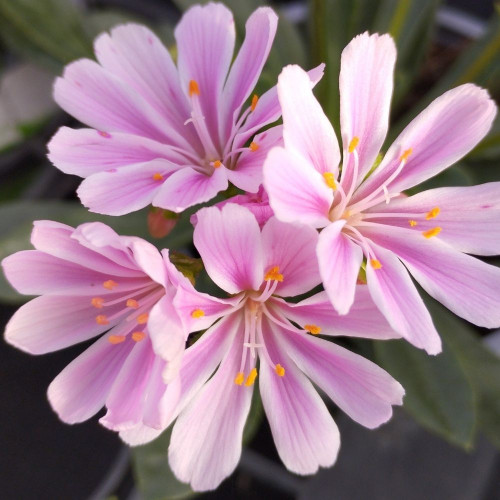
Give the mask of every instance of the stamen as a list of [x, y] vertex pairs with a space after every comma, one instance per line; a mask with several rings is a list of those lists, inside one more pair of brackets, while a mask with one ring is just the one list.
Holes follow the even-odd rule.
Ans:
[[326, 185], [333, 190], [335, 190], [338, 188], [337, 187], [334, 174], [330, 172], [324, 172], [323, 175]]
[[235, 377], [234, 382], [235, 384], [240, 386], [243, 384], [244, 380], [244, 373], [242, 372], [238, 372], [237, 376]]
[[433, 228], [423, 232], [422, 233], [423, 236], [428, 239], [437, 235], [441, 232], [442, 228], [440, 227], [435, 227]]
[[350, 142], [348, 147], [348, 151], [349, 153], [353, 153], [359, 143], [359, 137], [355, 136], [354, 136], [352, 140]]
[[158, 181], [162, 181], [163, 179], [163, 178], [162, 174], [161, 174], [157, 172], [158, 173], [154, 173], [152, 177], [154, 179], [152, 180]]
[[126, 306], [132, 308], [137, 309], [139, 306], [139, 304], [137, 300], [133, 299], [128, 299], [126, 303]]
[[202, 317], [205, 316], [205, 312], [201, 309], [196, 309], [191, 313], [191, 317], [197, 319]]
[[143, 324], [147, 323], [149, 315], [147, 314], [149, 313], [143, 313], [137, 317], [137, 323], [139, 324]]
[[145, 338], [146, 336], [146, 335], [143, 331], [132, 332], [132, 338], [135, 342], [139, 342]]
[[257, 105], [259, 98], [257, 94], [254, 94], [252, 98], [251, 105], [251, 110], [252, 112], [256, 110], [255, 109]]
[[406, 162], [412, 153], [412, 148], [408, 148], [410, 149], [405, 150], [400, 158], [400, 161], [405, 162]]
[[267, 281], [274, 280], [279, 282], [283, 282], [284, 276], [279, 271], [279, 266], [275, 266], [266, 272], [264, 279]]
[[257, 151], [259, 148], [260, 147], [256, 142], [252, 141], [249, 146], [249, 149], [253, 152]]
[[417, 226], [417, 221], [413, 220], [410, 220], [408, 221], [410, 226], [412, 227]]
[[276, 364], [275, 368], [275, 372], [276, 372], [278, 376], [283, 377], [285, 374], [285, 369], [280, 364]]
[[213, 162], [212, 165], [214, 168], [218, 168], [222, 166], [222, 162], [218, 160], [217, 160]]
[[99, 297], [95, 297], [91, 299], [91, 305], [94, 307], [98, 309], [100, 309], [103, 307], [104, 299]]
[[103, 283], [103, 287], [109, 290], [113, 290], [118, 285], [115, 281], [111, 280], [108, 280]]
[[245, 386], [251, 386], [253, 385], [258, 374], [256, 368], [253, 368], [247, 378], [245, 384]]
[[321, 331], [321, 327], [318, 326], [314, 324], [307, 324], [304, 326], [304, 330], [314, 335], [318, 335]]
[[108, 320], [107, 316], [103, 315], [99, 315], [94, 319], [96, 319], [96, 323], [100, 325], [105, 325], [109, 324], [109, 320]]
[[388, 190], [385, 184], [381, 187], [383, 188], [385, 200], [386, 204], [389, 204], [391, 198]]
[[111, 335], [108, 337], [108, 341], [112, 344], [118, 344], [124, 342], [126, 338], [126, 336], [120, 335]]
[[191, 97], [194, 95], [200, 95], [200, 92], [198, 84], [195, 80], [190, 80], [189, 85], [189, 96]]
[[382, 268], [382, 265], [380, 261], [376, 259], [371, 259], [370, 262], [371, 267], [376, 270]]
[[428, 212], [426, 216], [426, 220], [430, 220], [436, 217], [440, 212], [440, 208], [438, 207], [434, 207], [433, 209]]

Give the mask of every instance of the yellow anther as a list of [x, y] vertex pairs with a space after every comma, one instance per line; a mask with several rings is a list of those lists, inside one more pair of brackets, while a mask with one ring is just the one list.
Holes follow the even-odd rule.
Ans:
[[103, 302], [105, 301], [101, 298], [99, 297], [95, 297], [91, 299], [91, 305], [96, 308], [101, 309], [103, 306]]
[[330, 172], [324, 172], [323, 175], [326, 185], [333, 190], [337, 189], [335, 178], [334, 174]]
[[437, 235], [441, 232], [442, 228], [440, 227], [435, 227], [433, 228], [423, 232], [422, 233], [423, 236], [428, 239]]
[[136, 320], [138, 324], [143, 324], [147, 323], [149, 315], [147, 314], [149, 313], [144, 313], [140, 315], [139, 315]]
[[405, 150], [400, 158], [400, 161], [402, 161], [406, 162], [412, 153], [412, 148], [408, 148], [410, 149]]
[[222, 162], [218, 160], [217, 160], [213, 162], [213, 166], [214, 168], [218, 168], [222, 166]]
[[413, 220], [410, 220], [408, 221], [410, 226], [412, 227], [417, 226], [417, 221]]
[[304, 326], [304, 330], [314, 335], [318, 335], [321, 331], [321, 327], [318, 326], [314, 324], [307, 324]]
[[109, 324], [109, 322], [108, 318], [104, 315], [99, 315], [97, 316], [96, 317], [96, 323], [100, 325], [105, 325]]
[[352, 140], [350, 142], [348, 147], [348, 151], [349, 153], [353, 153], [359, 143], [359, 137], [355, 136], [354, 136]]
[[112, 280], [108, 280], [103, 283], [103, 287], [109, 290], [113, 290], [118, 284], [114, 281]]
[[283, 377], [285, 375], [285, 371], [284, 367], [279, 364], [278, 363], [275, 367], [275, 370], [278, 376]]
[[426, 220], [430, 220], [436, 217], [440, 212], [440, 208], [438, 207], [434, 207], [433, 209], [429, 211], [426, 215]]
[[370, 262], [372, 268], [374, 269], [378, 269], [382, 268], [382, 265], [380, 261], [376, 259], [371, 259]]
[[136, 342], [138, 342], [144, 339], [146, 335], [143, 331], [132, 332], [132, 339]]
[[250, 150], [253, 152], [257, 151], [259, 149], [259, 145], [256, 142], [252, 141], [249, 146]]
[[195, 80], [190, 80], [189, 85], [189, 96], [191, 97], [194, 95], [200, 95], [200, 92], [198, 84]]
[[255, 111], [259, 98], [258, 95], [254, 94], [252, 98], [251, 105], [251, 110], [252, 112]]
[[108, 337], [108, 341], [112, 344], [117, 344], [121, 343], [125, 341], [126, 337], [122, 335], [111, 335]]
[[234, 381], [235, 384], [240, 386], [243, 384], [244, 380], [244, 373], [240, 372], [239, 372], [235, 378]]
[[132, 299], [128, 299], [126, 303], [126, 306], [132, 308], [137, 309], [139, 306], [139, 304], [137, 300]]
[[245, 386], [252, 386], [254, 383], [258, 373], [256, 368], [253, 368], [247, 378], [245, 384]]
[[154, 179], [152, 180], [158, 181], [162, 181], [163, 179], [163, 178], [162, 174], [161, 174], [157, 172], [158, 173], [154, 173], [152, 177]]
[[191, 313], [191, 317], [197, 319], [202, 317], [205, 316], [205, 312], [201, 309], [196, 309]]
[[281, 282], [282, 282], [284, 278], [282, 274], [279, 271], [279, 266], [274, 266], [266, 272], [264, 279], [267, 281], [274, 280]]

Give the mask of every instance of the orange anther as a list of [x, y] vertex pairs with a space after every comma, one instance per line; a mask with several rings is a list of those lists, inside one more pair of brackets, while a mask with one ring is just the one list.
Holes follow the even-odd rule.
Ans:
[[158, 181], [162, 181], [164, 179], [162, 175], [163, 174], [156, 172], [158, 173], [154, 173], [152, 177], [154, 179], [152, 180]]
[[91, 299], [91, 305], [96, 308], [101, 309], [103, 306], [104, 299], [103, 299], [99, 297], [95, 297]]
[[255, 109], [257, 105], [259, 99], [258, 95], [254, 94], [252, 98], [251, 105], [251, 110], [252, 112], [256, 110]]
[[190, 80], [189, 85], [189, 95], [190, 97], [194, 95], [200, 95], [200, 92], [198, 84], [195, 80]]
[[318, 326], [314, 324], [306, 324], [304, 327], [305, 330], [314, 335], [318, 335], [321, 331], [321, 327]]
[[374, 269], [378, 269], [382, 268], [382, 265], [379, 260], [375, 259], [371, 259], [370, 262], [372, 268]]
[[253, 152], [257, 151], [259, 149], [259, 145], [256, 142], [252, 141], [249, 146], [250, 150]]
[[139, 324], [143, 324], [147, 323], [149, 315], [147, 314], [149, 313], [143, 313], [137, 317], [137, 323]]
[[108, 318], [104, 315], [99, 315], [97, 316], [96, 317], [96, 323], [100, 325], [105, 325], [109, 324], [109, 322]]
[[139, 304], [137, 300], [133, 299], [128, 299], [126, 303], [126, 306], [132, 308], [137, 309], [139, 306]]
[[108, 280], [103, 283], [103, 287], [109, 290], [113, 290], [118, 284], [114, 281], [112, 280]]
[[122, 335], [111, 335], [108, 337], [108, 341], [112, 344], [118, 344], [124, 342], [126, 339], [126, 337]]
[[132, 339], [136, 342], [138, 342], [144, 339], [146, 335], [144, 332], [138, 331], [132, 333]]

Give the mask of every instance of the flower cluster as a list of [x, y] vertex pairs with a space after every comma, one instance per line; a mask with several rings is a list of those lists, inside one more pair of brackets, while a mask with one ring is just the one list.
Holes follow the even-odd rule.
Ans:
[[[480, 326], [500, 327], [500, 270], [468, 255], [500, 254], [500, 184], [436, 189], [409, 196], [403, 192], [440, 172], [471, 150], [488, 132], [497, 109], [485, 90], [465, 84], [439, 97], [408, 125], [378, 162], [387, 131], [396, 51], [391, 37], [365, 34], [356, 37], [343, 51], [340, 77], [342, 145], [311, 91], [321, 77], [323, 65], [307, 73], [297, 65], [284, 68], [276, 85], [261, 96], [252, 94], [275, 37], [277, 17], [270, 8], [258, 8], [247, 21], [245, 39], [233, 63], [235, 35], [232, 13], [220, 3], [190, 8], [175, 29], [177, 62], [150, 29], [135, 25], [120, 26], [95, 40], [96, 62], [84, 59], [70, 64], [55, 84], [54, 95], [60, 106], [92, 129], [61, 128], [49, 143], [49, 158], [61, 171], [85, 178], [77, 193], [89, 210], [118, 216], [151, 205], [176, 212], [211, 200], [231, 183], [243, 192], [192, 215], [194, 244], [218, 294], [201, 293], [168, 253], [137, 237], [120, 236], [102, 223], [88, 223], [75, 228], [49, 221], [36, 221], [31, 240], [35, 249], [16, 253], [2, 262], [7, 279], [21, 294], [40, 295], [20, 308], [6, 326], [6, 341], [32, 354], [41, 354], [96, 338], [95, 342], [59, 374], [47, 390], [50, 403], [65, 423], [82, 422], [106, 407], [100, 422], [133, 446], [151, 441], [173, 424], [168, 460], [177, 477], [199, 491], [214, 489], [236, 468], [241, 453], [243, 432], [256, 384], [281, 461], [294, 473], [310, 474], [335, 462], [340, 443], [339, 432], [315, 385], [357, 423], [373, 429], [390, 419], [393, 405], [401, 405], [404, 391], [400, 384], [376, 364], [332, 342], [331, 337], [359, 337], [377, 340], [403, 338], [432, 355], [441, 352], [440, 338], [409, 274], [432, 296], [462, 317]], [[283, 125], [275, 125], [282, 113]]]

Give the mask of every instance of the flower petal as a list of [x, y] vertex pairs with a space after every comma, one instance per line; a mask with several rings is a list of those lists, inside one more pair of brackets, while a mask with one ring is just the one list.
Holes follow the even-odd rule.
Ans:
[[[131, 165], [114, 170], [94, 174], [84, 180], [78, 189], [77, 193], [83, 204], [93, 212], [111, 215], [123, 215], [143, 208], [151, 203], [163, 185], [162, 180], [179, 167], [163, 159], [161, 160], [153, 160], [147, 163]], [[160, 181], [155, 178], [156, 174], [160, 175]]]
[[[365, 212], [365, 218], [371, 222], [407, 228], [411, 227], [409, 222], [415, 219], [416, 224], [413, 229], [422, 232], [433, 228], [437, 225], [442, 228], [439, 239], [459, 251], [479, 255], [496, 255], [500, 253], [500, 182], [493, 182], [475, 186], [438, 188], [425, 191], [410, 197], [394, 198], [390, 203], [378, 205], [369, 211]], [[427, 216], [436, 206], [439, 210], [439, 215], [431, 218]], [[370, 212], [383, 213], [384, 217], [371, 216]], [[420, 218], [416, 218], [414, 214], [420, 214]]]
[[169, 450], [169, 463], [174, 473], [181, 481], [190, 483], [194, 491], [203, 491], [215, 489], [236, 467], [241, 454], [243, 430], [250, 406], [253, 391], [253, 387], [240, 386], [234, 383], [234, 379], [239, 370], [243, 344], [243, 332], [240, 332], [215, 374], [205, 385], [198, 395], [181, 414], [174, 425]]
[[393, 253], [373, 243], [370, 243], [375, 255], [382, 267], [376, 269], [369, 263], [366, 268], [368, 286], [373, 299], [377, 306], [387, 319], [390, 325], [407, 340], [417, 347], [425, 349], [429, 354], [438, 354], [441, 350], [441, 340], [433, 324], [431, 317], [405, 268]]
[[249, 17], [246, 23], [246, 34], [242, 45], [229, 73], [222, 95], [221, 122], [220, 122], [223, 144], [228, 139], [233, 125], [233, 121], [239, 117], [235, 114], [242, 106], [255, 86], [269, 54], [277, 30], [278, 17], [270, 7], [260, 7]]
[[285, 333], [276, 338], [299, 368], [345, 412], [357, 422], [369, 428], [376, 428], [390, 419], [392, 415], [392, 405], [401, 405], [404, 393], [403, 387], [385, 371], [370, 361], [331, 342], [303, 334], [291, 334]]
[[449, 91], [436, 99], [407, 126], [390, 147], [381, 164], [356, 193], [354, 200], [358, 200], [385, 184], [389, 177], [399, 167], [403, 152], [412, 151], [400, 173], [387, 187], [392, 194], [408, 189], [436, 175], [471, 151], [488, 132], [496, 114], [496, 107], [486, 91], [472, 84], [465, 84]]
[[137, 135], [118, 132], [106, 133], [91, 129], [73, 129], [62, 126], [52, 138], [47, 147], [49, 151], [48, 157], [53, 164], [64, 173], [76, 175], [85, 178], [93, 174], [125, 166], [136, 164], [143, 164], [159, 158], [174, 162], [185, 163], [185, 158], [165, 144]]
[[262, 228], [262, 238], [263, 252], [265, 260], [264, 272], [275, 266], [279, 266], [279, 273], [283, 275], [283, 281], [278, 283], [275, 293], [280, 296], [293, 296], [305, 293], [321, 283], [315, 250], [318, 237], [316, 229], [306, 226], [284, 223], [273, 217]]
[[224, 168], [215, 169], [213, 175], [209, 176], [194, 169], [188, 166], [179, 170], [168, 178], [154, 198], [153, 205], [162, 208], [176, 212], [181, 212], [191, 206], [206, 202], [210, 200], [220, 192], [226, 189], [228, 185], [227, 175]]
[[328, 214], [333, 200], [333, 192], [326, 184], [320, 173], [307, 161], [293, 152], [276, 146], [269, 153], [263, 167], [264, 186], [269, 195], [270, 204], [278, 218], [284, 222], [297, 222], [315, 227], [323, 227], [329, 224]]
[[[279, 333], [273, 332], [269, 322], [263, 321], [264, 334], [266, 348], [273, 362], [278, 363], [286, 370], [284, 376], [279, 376], [266, 360], [260, 363], [260, 380], [259, 384], [262, 401], [278, 453], [285, 466], [295, 474], [314, 474], [320, 467], [329, 467], [335, 462], [340, 444], [340, 436], [336, 425], [322, 400], [312, 385], [276, 341]], [[290, 335], [287, 331], [284, 335]]]
[[319, 327], [321, 335], [343, 336], [369, 338], [381, 340], [397, 338], [402, 336], [392, 329], [373, 301], [366, 285], [356, 285], [355, 300], [348, 314], [340, 315], [336, 312], [325, 292], [321, 292], [296, 304], [281, 301], [274, 306], [287, 318], [295, 322], [301, 326], [312, 325]]
[[392, 227], [388, 231], [386, 227], [381, 225], [377, 227], [373, 226], [364, 231], [372, 239], [398, 256], [404, 263], [413, 276], [429, 294], [442, 303], [456, 314], [477, 325], [489, 328], [495, 328], [500, 326], [500, 269], [465, 254], [460, 253], [441, 242], [438, 235], [430, 240], [423, 237], [421, 233], [407, 229]]
[[340, 153], [337, 140], [333, 128], [313, 94], [310, 79], [306, 72], [296, 65], [284, 67], [278, 79], [278, 95], [282, 110], [284, 129], [283, 133], [286, 149], [292, 149], [298, 153], [312, 165], [319, 173], [331, 172], [337, 175], [340, 158]]
[[52, 382], [48, 389], [48, 397], [50, 404], [61, 420], [71, 424], [85, 421], [94, 415], [103, 407], [110, 389], [124, 362], [136, 343], [129, 339], [119, 344], [114, 345], [109, 342], [106, 337], [102, 337], [68, 365]]
[[158, 429], [152, 428], [141, 423], [140, 423], [132, 428], [124, 430], [119, 433], [120, 438], [127, 444], [130, 446], [137, 446], [145, 444], [150, 442], [157, 438], [165, 429]]
[[342, 231], [346, 221], [342, 219], [332, 223], [320, 232], [317, 248], [317, 255], [321, 277], [326, 291], [333, 305], [340, 314], [346, 314], [349, 310], [353, 303], [357, 279], [363, 258], [363, 252], [361, 248], [347, 237]]
[[[359, 141], [356, 149], [359, 159], [359, 168], [357, 177], [354, 181], [356, 185], [360, 183], [373, 165], [386, 137], [388, 126], [390, 105], [393, 88], [393, 76], [396, 57], [396, 49], [393, 39], [388, 35], [382, 35], [365, 33], [355, 37], [342, 52], [339, 84], [340, 90], [340, 120], [344, 152], [348, 149], [350, 141], [357, 137]], [[343, 182], [344, 187], [349, 187], [352, 182], [354, 157], [350, 154]]]
[[215, 144], [219, 144], [218, 129], [218, 114], [221, 103], [221, 95], [233, 54], [235, 39], [235, 32], [233, 16], [230, 10], [222, 4], [210, 3], [204, 6], [196, 5], [186, 11], [175, 30], [178, 52], [178, 67], [182, 90], [188, 95], [189, 84], [191, 80], [196, 81], [200, 92], [199, 97], [202, 113], [205, 118], [207, 128]]
[[226, 204], [220, 211], [217, 207], [204, 208], [197, 213], [198, 220], [193, 237], [194, 243], [203, 260], [207, 272], [213, 281], [224, 290], [231, 294], [246, 290], [258, 290], [262, 283], [264, 274], [263, 263], [263, 255], [260, 230], [257, 221], [251, 212], [243, 207], [233, 204]]

